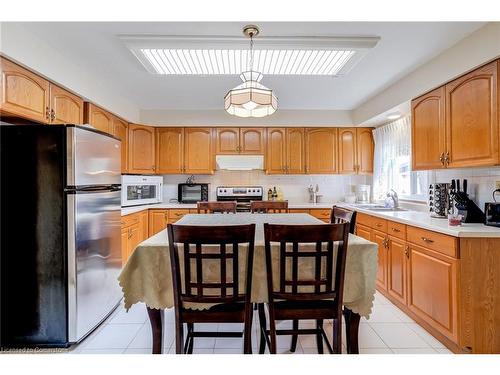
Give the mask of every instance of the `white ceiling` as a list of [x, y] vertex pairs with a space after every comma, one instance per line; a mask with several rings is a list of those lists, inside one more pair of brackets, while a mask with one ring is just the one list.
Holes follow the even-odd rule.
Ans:
[[[298, 110], [353, 110], [410, 72], [485, 24], [477, 22], [442, 22], [400, 23], [380, 22], [376, 23], [360, 22], [293, 23], [287, 22], [257, 23], [263, 36], [374, 36], [382, 39], [346, 76], [335, 78], [324, 76], [265, 76], [262, 83], [275, 90], [281, 109]], [[224, 94], [240, 82], [238, 76], [159, 76], [148, 73], [117, 36], [122, 35], [183, 35], [240, 36], [245, 22], [217, 23], [174, 23], [110, 22], [92, 23], [26, 23], [22, 25], [50, 44], [70, 60], [83, 67], [97, 79], [113, 88], [143, 110], [210, 110], [222, 108]]]

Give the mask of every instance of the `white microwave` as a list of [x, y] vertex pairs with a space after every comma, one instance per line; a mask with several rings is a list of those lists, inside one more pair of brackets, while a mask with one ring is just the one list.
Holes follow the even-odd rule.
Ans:
[[149, 204], [160, 203], [162, 202], [163, 178], [162, 176], [150, 176], [128, 175], [122, 175], [122, 190], [121, 203], [122, 207]]

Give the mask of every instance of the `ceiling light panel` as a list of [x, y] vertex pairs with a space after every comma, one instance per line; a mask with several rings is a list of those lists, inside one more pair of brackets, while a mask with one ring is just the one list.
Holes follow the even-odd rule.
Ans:
[[[237, 75], [246, 70], [251, 70], [248, 50], [236, 49], [162, 49], [144, 48], [139, 51], [153, 69], [154, 73], [165, 75]], [[333, 76], [338, 75], [342, 69], [355, 55], [357, 51], [349, 50], [255, 50], [252, 69], [267, 75], [328, 75]]]

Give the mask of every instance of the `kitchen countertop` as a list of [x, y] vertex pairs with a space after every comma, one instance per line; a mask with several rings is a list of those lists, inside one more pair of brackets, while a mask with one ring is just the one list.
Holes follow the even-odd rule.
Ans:
[[455, 227], [449, 226], [447, 218], [431, 218], [428, 212], [422, 212], [409, 210], [407, 211], [397, 211], [393, 212], [381, 211], [374, 211], [364, 208], [360, 208], [355, 205], [340, 202], [335, 205], [350, 209], [373, 216], [429, 230], [457, 237], [462, 237], [475, 238], [479, 237], [500, 238], [500, 228], [488, 226], [483, 224], [469, 223], [465, 223], [460, 226]]
[[[334, 202], [323, 203], [289, 202], [289, 209], [321, 209], [330, 208], [334, 205], [350, 209], [373, 216], [429, 230], [457, 237], [465, 237], [472, 238], [481, 237], [500, 238], [500, 228], [486, 226], [483, 224], [463, 224], [458, 227], [452, 227], [448, 225], [447, 219], [431, 218], [427, 212], [413, 211], [414, 210], [392, 212], [382, 211], [373, 211], [342, 202], [332, 203]], [[163, 203], [146, 205], [121, 208], [121, 215], [123, 216], [149, 209], [196, 209], [196, 204]]]
[[[196, 209], [198, 205], [194, 204], [168, 203], [164, 203], [145, 205], [136, 206], [128, 207], [122, 207], [121, 211], [121, 215], [123, 216], [149, 209]], [[289, 208], [292, 209], [329, 209], [335, 204], [330, 202], [326, 203], [311, 203], [299, 202], [297, 203], [289, 202]]]

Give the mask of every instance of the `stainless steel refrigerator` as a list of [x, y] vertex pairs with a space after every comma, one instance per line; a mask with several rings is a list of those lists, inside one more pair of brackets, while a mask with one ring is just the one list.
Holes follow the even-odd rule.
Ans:
[[73, 125], [0, 125], [1, 200], [0, 233], [0, 341], [0, 347], [38, 346], [65, 347], [81, 340], [102, 322], [119, 303], [122, 295], [117, 279], [121, 266], [120, 193], [121, 169], [120, 152], [121, 142], [111, 135], [85, 127]]

